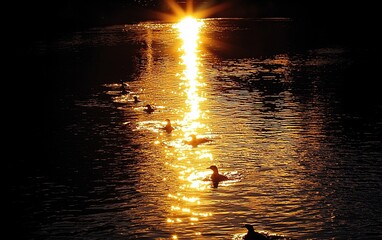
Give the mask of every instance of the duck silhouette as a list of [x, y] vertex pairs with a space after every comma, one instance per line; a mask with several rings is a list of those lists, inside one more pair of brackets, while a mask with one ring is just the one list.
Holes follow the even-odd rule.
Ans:
[[213, 141], [213, 140], [205, 138], [197, 138], [195, 134], [192, 134], [190, 135], [192, 139], [189, 141], [184, 140], [183, 143], [190, 145], [194, 147], [196, 147], [200, 144]]
[[121, 80], [120, 79], [121, 85], [121, 92], [122, 94], [126, 94], [130, 92], [125, 89], [129, 87], [129, 85], [125, 83]]
[[134, 98], [134, 103], [136, 103], [141, 102], [136, 95], [135, 97], [134, 95], [133, 100]]
[[166, 126], [161, 129], [165, 130], [167, 133], [171, 133], [174, 129], [171, 124], [171, 121], [168, 119], [164, 120], [167, 122]]
[[264, 235], [254, 231], [254, 230], [253, 226], [249, 224], [245, 224], [244, 227], [247, 228], [248, 232], [247, 233], [243, 238], [243, 240], [268, 240], [268, 238]]
[[144, 111], [150, 114], [155, 111], [155, 108], [154, 110], [150, 104], [147, 104], [145, 107]]
[[218, 168], [214, 165], [213, 165], [206, 169], [210, 169], [214, 172], [213, 173], [210, 178], [211, 178], [213, 185], [215, 188], [218, 187], [219, 182], [229, 180], [228, 177], [223, 175], [219, 174]]

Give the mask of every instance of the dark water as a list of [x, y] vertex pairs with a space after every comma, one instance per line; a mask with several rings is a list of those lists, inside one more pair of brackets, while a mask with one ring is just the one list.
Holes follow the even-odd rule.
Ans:
[[[181, 41], [178, 29], [169, 23], [151, 22], [96, 28], [48, 41], [35, 42], [29, 52], [37, 79], [33, 84], [43, 90], [43, 99], [38, 98], [43, 109], [42, 131], [37, 133], [44, 141], [33, 151], [40, 153], [36, 159], [15, 161], [13, 168], [19, 170], [11, 184], [11, 204], [17, 230], [25, 239], [240, 239], [247, 232], [243, 224], [253, 224], [255, 229], [279, 238], [310, 239], [377, 239], [382, 237], [382, 193], [382, 107], [377, 86], [376, 69], [367, 46], [353, 46], [337, 44], [319, 44], [297, 32], [289, 19], [250, 20], [246, 19], [211, 19], [205, 21], [196, 40], [191, 34]], [[206, 179], [210, 174], [209, 165], [215, 165], [231, 179], [214, 188]], [[194, 148], [182, 143], [191, 133], [210, 138], [212, 142]], [[166, 118], [170, 118], [175, 129], [170, 135], [161, 130]], [[145, 104], [152, 104], [156, 110], [150, 115], [143, 111]], [[121, 94], [120, 80], [128, 84], [129, 94]], [[142, 101], [134, 104], [133, 96], [137, 96]], [[187, 42], [192, 45], [182, 49]]]

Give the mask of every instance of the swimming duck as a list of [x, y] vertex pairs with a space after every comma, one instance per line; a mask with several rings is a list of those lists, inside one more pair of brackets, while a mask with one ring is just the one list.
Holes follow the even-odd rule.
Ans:
[[123, 84], [121, 87], [121, 94], [125, 94], [129, 93], [125, 88]]
[[195, 134], [192, 134], [190, 135], [192, 139], [189, 141], [184, 141], [186, 140], [182, 141], [186, 144], [194, 146], [192, 147], [196, 147], [200, 144], [208, 142], [213, 141], [213, 140], [205, 138], [197, 138]]
[[165, 130], [167, 133], [171, 133], [174, 129], [171, 125], [171, 121], [168, 119], [164, 120], [167, 122], [166, 126], [161, 129]]
[[156, 110], [152, 108], [150, 104], [147, 104], [145, 109], [143, 110], [146, 112], [150, 114]]
[[244, 237], [243, 239], [246, 240], [268, 240], [268, 238], [262, 234], [259, 233], [254, 231], [254, 230], [253, 226], [249, 224], [245, 224], [244, 227], [247, 228], [248, 232], [247, 233]]
[[228, 180], [228, 177], [227, 177], [223, 175], [219, 174], [218, 168], [214, 165], [213, 165], [206, 169], [211, 169], [213, 172], [212, 176], [211, 174], [211, 179], [213, 183], [214, 187], [217, 187], [219, 182]]
[[125, 83], [121, 80], [120, 79], [121, 85], [121, 92], [122, 94], [126, 94], [130, 92], [126, 90], [126, 87], [129, 87], [129, 85]]
[[136, 103], [141, 102], [136, 95], [135, 97], [134, 95], [133, 100], [134, 98], [134, 103]]

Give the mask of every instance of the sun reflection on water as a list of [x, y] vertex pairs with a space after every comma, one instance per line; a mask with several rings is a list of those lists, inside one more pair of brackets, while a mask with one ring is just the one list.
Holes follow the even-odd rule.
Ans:
[[[195, 149], [186, 147], [180, 140], [174, 149], [166, 149], [166, 154], [170, 160], [166, 164], [174, 170], [177, 176], [178, 189], [167, 195], [171, 202], [169, 212], [171, 213], [167, 217], [167, 223], [172, 225], [180, 223], [195, 226], [203, 219], [208, 218], [214, 214], [205, 210], [206, 201], [202, 194], [212, 185], [208, 179], [212, 171], [205, 169], [211, 164], [213, 157], [208, 148], [202, 148]], [[179, 33], [179, 37], [183, 44], [179, 49], [181, 54], [180, 61], [181, 70], [178, 74], [181, 92], [179, 94], [185, 96], [185, 101], [183, 119], [180, 124], [183, 137], [189, 137], [191, 133], [198, 134], [206, 134], [208, 127], [202, 121], [206, 116], [200, 108], [201, 104], [205, 99], [203, 96], [203, 78], [200, 72], [201, 63], [199, 56], [199, 32], [203, 25], [203, 21], [188, 17], [173, 26]], [[198, 236], [203, 234], [199, 229], [194, 234]]]
[[198, 48], [199, 44], [199, 31], [203, 25], [203, 21], [188, 17], [187, 17], [173, 27], [179, 30], [179, 36], [183, 42], [181, 50], [183, 54], [181, 58], [181, 64], [185, 66], [185, 68], [180, 77], [183, 81], [182, 84], [186, 89], [187, 98], [186, 103], [190, 110], [185, 115], [183, 122], [184, 126], [184, 132], [195, 132], [199, 128], [205, 127], [197, 120], [201, 117], [200, 104], [205, 98], [201, 97], [198, 89], [204, 85], [199, 81], [203, 79], [199, 71], [200, 62], [198, 54], [199, 52]]
[[[219, 24], [229, 24], [229, 31], [236, 31], [228, 21], [213, 24], [206, 20], [204, 25], [199, 21], [190, 20], [174, 29], [171, 23], [160, 24], [146, 23], [139, 26], [132, 47], [140, 47], [136, 65], [138, 74], [122, 80], [131, 80], [128, 94], [121, 94], [121, 82], [105, 84], [105, 93], [112, 99], [112, 103], [100, 92], [85, 100], [76, 100], [75, 111], [79, 115], [78, 121], [64, 128], [77, 136], [95, 137], [85, 150], [92, 150], [93, 154], [84, 156], [96, 173], [95, 190], [101, 198], [99, 209], [110, 209], [109, 214], [116, 214], [118, 231], [132, 233], [136, 237], [151, 238], [155, 236], [184, 239], [228, 236], [235, 232], [245, 232], [237, 228], [245, 221], [255, 223], [265, 228], [299, 236], [327, 236], [325, 230], [341, 221], [341, 211], [349, 211], [347, 200], [355, 199], [353, 195], [337, 190], [351, 183], [343, 176], [351, 176], [347, 170], [372, 183], [376, 180], [362, 174], [363, 166], [358, 165], [357, 158], [351, 159], [356, 141], [342, 148], [345, 130], [335, 128], [336, 124], [340, 126], [345, 115], [331, 104], [334, 93], [319, 82], [333, 69], [326, 65], [321, 68], [309, 67], [310, 56], [277, 55], [269, 59], [238, 58], [228, 59], [215, 56], [215, 50], [207, 53], [200, 45], [209, 44], [203, 33], [216, 39], [224, 32]], [[192, 133], [203, 135], [215, 133], [214, 142], [194, 148], [182, 143], [183, 139]], [[229, 180], [219, 184], [219, 189], [212, 189], [209, 179], [211, 172], [207, 167], [215, 164]], [[167, 117], [173, 123], [174, 132], [163, 131]], [[152, 114], [146, 114], [143, 107], [151, 103], [157, 110]], [[140, 102], [131, 100], [134, 95], [139, 96]], [[313, 78], [306, 79], [310, 72], [316, 73]], [[350, 168], [342, 172], [342, 167], [348, 163]], [[56, 227], [43, 226], [53, 232]], [[119, 216], [126, 220], [120, 226]], [[321, 94], [323, 90], [328, 90], [327, 95]], [[375, 146], [364, 145], [361, 149]], [[342, 155], [351, 157], [343, 160]]]

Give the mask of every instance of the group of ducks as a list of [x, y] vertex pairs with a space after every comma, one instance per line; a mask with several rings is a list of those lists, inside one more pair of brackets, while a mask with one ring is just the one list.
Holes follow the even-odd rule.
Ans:
[[[184, 144], [192, 145], [190, 146], [196, 147], [201, 144], [213, 141], [213, 140], [206, 138], [196, 138], [198, 137], [194, 134], [191, 134], [191, 136], [190, 134], [191, 140], [188, 141], [186, 140], [183, 141]], [[171, 124], [171, 123], [170, 119], [166, 119], [167, 124], [163, 127], [161, 129], [166, 131], [167, 133], [171, 133], [174, 129], [174, 128]], [[146, 107], [149, 106], [148, 104]]]
[[[220, 174], [217, 166], [213, 165], [207, 168], [213, 171], [212, 175], [210, 177], [214, 187], [218, 187], [219, 182], [230, 180], [227, 176]], [[252, 225], [247, 224], [243, 226], [248, 230], [247, 234], [242, 238], [245, 240], [267, 240], [268, 238], [264, 235], [254, 231], [254, 229]], [[190, 134], [191, 140], [188, 141], [184, 139], [183, 143], [186, 144], [193, 146], [191, 147], [196, 147], [201, 144], [213, 141], [213, 140], [206, 138], [199, 138], [194, 134]], [[161, 129], [165, 131], [169, 134], [175, 129], [171, 124], [170, 119], [166, 119], [167, 124], [163, 127]], [[144, 109], [145, 112], [151, 114], [156, 110], [149, 104], [147, 104]], [[126, 84], [122, 82], [121, 85], [121, 94], [126, 94], [130, 92], [126, 90]], [[133, 98], [135, 103], [141, 102], [136, 95]]]
[[[254, 231], [253, 225], [247, 224], [243, 226], [248, 230], [247, 234], [242, 238], [245, 240], [267, 240], [268, 238], [264, 235], [260, 233]], [[218, 169], [217, 166], [213, 165], [206, 169], [211, 169], [213, 172], [210, 178], [215, 188], [218, 186], [219, 182], [225, 181], [230, 179], [227, 176], [220, 174]], [[184, 140], [183, 143], [190, 145], [194, 147], [198, 146], [200, 144], [212, 141], [211, 139], [203, 138], [197, 138], [195, 134], [191, 134], [191, 140], [187, 141]], [[170, 133], [174, 130], [174, 126], [173, 128], [169, 119], [166, 119], [167, 124], [163, 127], [162, 126], [162, 130], [164, 130], [168, 133]]]
[[[213, 165], [208, 168], [209, 170], [210, 168], [213, 172], [212, 176], [211, 174], [211, 179], [215, 186], [216, 185], [222, 181], [228, 180], [228, 177], [227, 177], [223, 175], [219, 174], [218, 168], [214, 165]], [[213, 140], [205, 138], [197, 138], [195, 134], [191, 134], [191, 140], [187, 141], [188, 140], [184, 140], [183, 143], [196, 147], [200, 144], [208, 142], [213, 141]], [[170, 119], [166, 119], [167, 124], [163, 127], [161, 129], [166, 131], [167, 133], [171, 133], [174, 129], [174, 127], [172, 127]]]
[[[130, 87], [129, 86], [128, 84], [123, 82], [124, 81], [120, 80], [121, 84], [120, 86], [121, 92], [121, 94], [128, 94], [132, 93], [126, 89]], [[149, 104], [147, 104], [144, 109], [145, 112], [150, 114], [154, 112], [156, 110]], [[134, 96], [133, 99], [134, 99], [134, 103], [138, 103], [142, 101], [140, 100], [139, 100], [137, 96]]]

